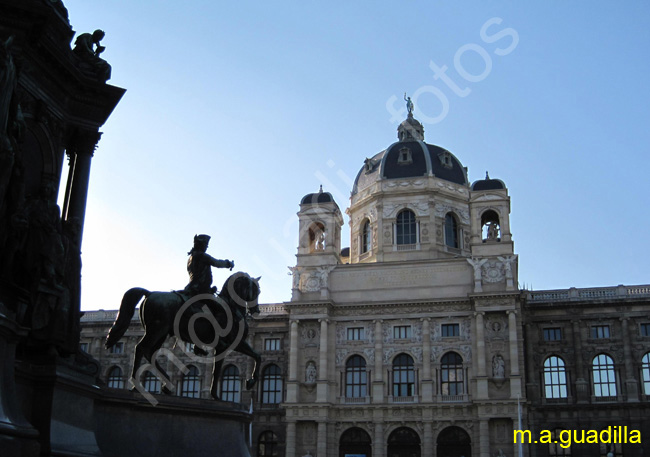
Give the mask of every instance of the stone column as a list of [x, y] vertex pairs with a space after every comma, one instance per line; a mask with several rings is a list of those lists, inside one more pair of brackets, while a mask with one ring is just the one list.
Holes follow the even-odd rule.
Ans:
[[373, 403], [383, 403], [384, 399], [383, 367], [383, 343], [382, 320], [375, 320], [375, 330], [374, 334], [375, 342], [375, 351], [374, 372], [372, 388]]
[[286, 457], [296, 457], [296, 422], [292, 421], [287, 422], [286, 429]]
[[479, 426], [479, 457], [490, 457], [490, 448], [489, 425], [489, 419], [480, 419]]
[[576, 371], [575, 375], [576, 379], [575, 381], [577, 401], [579, 403], [589, 403], [589, 384], [584, 370], [581, 335], [580, 330], [580, 321], [576, 320], [572, 322], [572, 336], [575, 359], [575, 367]]
[[319, 368], [317, 386], [317, 402], [327, 402], [328, 398], [327, 392], [328, 384], [328, 359], [329, 355], [328, 346], [328, 326], [329, 320], [325, 319], [320, 319], [320, 337], [319, 360]]
[[433, 428], [433, 423], [429, 421], [425, 421], [423, 424], [423, 432], [422, 455], [425, 456], [430, 456], [434, 455], [433, 452], [434, 445], [433, 440], [433, 433], [432, 426]]
[[625, 373], [625, 380], [627, 395], [627, 402], [639, 402], [637, 381], [634, 375], [633, 361], [631, 348], [629, 324], [629, 318], [627, 317], [620, 318], [622, 325], [624, 349]]
[[290, 320], [290, 333], [289, 366], [289, 374], [287, 384], [287, 403], [296, 403], [298, 395], [298, 379], [297, 379], [299, 370], [298, 363], [298, 321], [294, 320]]
[[385, 457], [386, 453], [386, 448], [385, 439], [383, 431], [383, 422], [379, 421], [374, 421], [374, 432], [372, 452], [373, 457]]
[[508, 310], [509, 336], [510, 368], [510, 382], [511, 398], [516, 399], [522, 395], [521, 386], [521, 378], [519, 364], [518, 333], [518, 324], [516, 311], [512, 310]]
[[426, 318], [422, 320], [422, 343], [423, 365], [423, 372], [421, 375], [421, 383], [422, 387], [421, 396], [423, 402], [433, 402], [433, 385], [431, 365], [431, 349], [430, 326], [430, 319]]
[[525, 340], [527, 355], [526, 361], [527, 371], [526, 395], [528, 399], [535, 401], [539, 399], [539, 377], [535, 374], [539, 372], [535, 369], [535, 360], [534, 356], [535, 352], [535, 343], [537, 339], [536, 329], [530, 324], [526, 324], [526, 333]]
[[488, 399], [488, 389], [486, 367], [485, 340], [484, 312], [477, 312], [473, 314], [475, 315], [476, 334], [477, 362], [477, 399]]
[[90, 131], [78, 132], [68, 150], [70, 157], [70, 173], [73, 178], [68, 180], [68, 187], [66, 190], [66, 206], [64, 209], [64, 219], [67, 220], [74, 218], [78, 219], [81, 230], [79, 236], [79, 245], [81, 245], [89, 182], [91, 163], [92, 158], [96, 145], [102, 133]]
[[317, 440], [317, 448], [316, 457], [327, 457], [327, 421], [323, 421], [318, 423]]

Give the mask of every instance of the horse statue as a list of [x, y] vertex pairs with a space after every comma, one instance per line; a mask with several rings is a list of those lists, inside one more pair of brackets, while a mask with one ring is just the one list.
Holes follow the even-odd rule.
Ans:
[[[167, 386], [169, 377], [156, 358], [156, 354], [169, 335], [194, 345], [194, 357], [199, 357], [201, 361], [214, 361], [211, 396], [218, 400], [217, 384], [224, 358], [232, 350], [248, 356], [254, 359], [254, 368], [251, 378], [246, 381], [246, 388], [250, 389], [258, 382], [261, 357], [246, 341], [248, 330], [247, 316], [259, 313], [258, 297], [260, 292], [258, 278], [253, 278], [242, 272], [238, 272], [228, 278], [217, 296], [210, 294], [200, 294], [190, 298], [180, 291], [164, 292], [151, 292], [142, 288], [132, 288], [125, 293], [116, 319], [108, 334], [105, 344], [107, 349], [115, 345], [127, 330], [138, 303], [144, 297], [139, 313], [141, 323], [146, 333], [136, 345], [131, 377], [131, 382], [140, 390], [140, 377], [145, 368], [162, 376], [164, 381], [162, 391], [167, 394], [172, 392]], [[207, 358], [209, 348], [214, 351], [214, 356]], [[143, 356], [149, 364], [141, 367]]]

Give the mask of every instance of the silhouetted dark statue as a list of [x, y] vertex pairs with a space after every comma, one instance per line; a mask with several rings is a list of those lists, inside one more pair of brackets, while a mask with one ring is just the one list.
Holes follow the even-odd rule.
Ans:
[[81, 62], [80, 69], [85, 73], [102, 81], [110, 80], [111, 72], [111, 66], [104, 60], [99, 57], [101, 53], [105, 50], [105, 47], [100, 45], [100, 41], [105, 37], [104, 31], [97, 29], [92, 34], [88, 33], [80, 34], [76, 39], [73, 51], [79, 58]]
[[234, 261], [226, 260], [219, 260], [212, 257], [206, 253], [210, 239], [210, 236], [202, 234], [194, 236], [194, 245], [191, 251], [188, 253], [189, 257], [187, 265], [187, 269], [190, 281], [183, 291], [193, 296], [200, 293], [216, 293], [216, 287], [212, 287], [212, 276], [211, 267], [222, 268], [230, 268], [231, 272], [235, 265]]
[[[233, 267], [235, 262], [227, 260], [217, 260], [205, 253], [210, 237], [206, 235], [196, 235], [194, 241], [194, 248], [189, 252], [188, 271], [191, 280], [184, 290], [171, 292], [151, 292], [142, 288], [132, 288], [125, 293], [116, 319], [107, 337], [106, 348], [114, 346], [125, 333], [128, 328], [138, 303], [144, 297], [140, 310], [140, 320], [145, 329], [145, 334], [136, 346], [131, 378], [134, 383], [140, 383], [142, 358], [154, 367], [166, 381], [170, 377], [155, 358], [155, 354], [162, 346], [168, 336], [175, 336], [183, 341], [195, 344], [194, 354], [198, 356], [208, 356], [208, 348], [214, 350], [214, 363], [211, 395], [219, 400], [217, 384], [226, 351], [233, 350], [254, 358], [253, 376], [245, 384], [249, 390], [258, 381], [261, 358], [246, 341], [248, 330], [247, 316], [260, 312], [257, 301], [260, 291], [257, 278], [253, 278], [242, 272], [235, 273], [226, 280], [220, 293], [215, 298], [210, 267]], [[171, 393], [170, 389], [163, 385], [163, 393]]]

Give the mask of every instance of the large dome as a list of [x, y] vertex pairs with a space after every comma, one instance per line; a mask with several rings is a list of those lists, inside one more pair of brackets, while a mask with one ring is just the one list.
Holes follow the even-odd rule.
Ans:
[[399, 179], [432, 176], [461, 185], [467, 185], [467, 171], [456, 157], [446, 149], [417, 140], [418, 141], [401, 141], [394, 143], [385, 150], [366, 160], [364, 165], [358, 174], [354, 183], [352, 194], [355, 194], [377, 181], [387, 179]]

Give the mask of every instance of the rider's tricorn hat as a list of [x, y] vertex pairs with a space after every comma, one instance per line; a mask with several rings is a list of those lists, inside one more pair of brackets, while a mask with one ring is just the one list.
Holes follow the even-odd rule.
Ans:
[[203, 234], [199, 234], [201, 235], [195, 235], [194, 239], [194, 243], [195, 245], [200, 243], [201, 244], [208, 244], [210, 240], [211, 237], [209, 235]]

